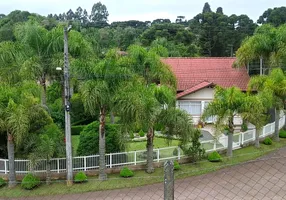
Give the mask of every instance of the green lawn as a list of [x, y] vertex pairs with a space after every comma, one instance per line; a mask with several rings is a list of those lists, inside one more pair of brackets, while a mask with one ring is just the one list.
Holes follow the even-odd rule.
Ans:
[[[128, 188], [146, 185], [161, 182], [163, 181], [164, 173], [162, 168], [157, 168], [153, 174], [147, 174], [143, 171], [136, 171], [134, 177], [126, 179], [124, 178], [120, 178], [118, 174], [108, 175], [108, 181], [98, 181], [96, 176], [89, 177], [89, 182], [82, 184], [76, 184], [71, 187], [67, 187], [64, 181], [60, 181], [56, 182], [49, 186], [43, 184], [39, 187], [31, 191], [24, 190], [17, 186], [16, 188], [10, 189], [6, 187], [0, 189], [0, 197], [20, 197], [29, 196], [52, 195], [58, 194], [81, 193], [85, 192], [103, 190], [123, 188]], [[181, 170], [175, 172], [176, 179], [184, 178], [197, 175], [208, 173], [216, 170], [248, 161], [253, 160], [259, 157], [267, 154], [282, 147], [286, 147], [286, 139], [282, 139], [279, 143], [275, 142], [269, 146], [262, 144], [260, 149], [256, 149], [255, 147], [251, 146], [240, 149], [234, 151], [234, 155], [232, 159], [223, 157], [223, 162], [217, 163], [212, 163], [205, 160], [195, 164], [187, 164], [181, 165]]]
[[[126, 151], [132, 151], [145, 150], [146, 148], [146, 141], [141, 141], [143, 142], [128, 142], [126, 149]], [[156, 138], [155, 136], [154, 141], [154, 148], [159, 148], [168, 147], [168, 144], [166, 139], [162, 138]], [[79, 142], [79, 136], [77, 135], [73, 135], [72, 137], [73, 155], [76, 155], [76, 150], [78, 146]], [[169, 146], [178, 146], [179, 142], [179, 140], [172, 140], [171, 142], [170, 140]]]
[[72, 145], [73, 155], [76, 155], [76, 151], [79, 143], [79, 135], [72, 135]]
[[[179, 140], [171, 140], [168, 144], [166, 139], [162, 138], [159, 138], [155, 137], [154, 140], [154, 149], [166, 147], [171, 146], [178, 146], [179, 144]], [[129, 142], [127, 145], [126, 150], [128, 151], [132, 151], [145, 150], [146, 148], [146, 141], [141, 141], [143, 142]]]

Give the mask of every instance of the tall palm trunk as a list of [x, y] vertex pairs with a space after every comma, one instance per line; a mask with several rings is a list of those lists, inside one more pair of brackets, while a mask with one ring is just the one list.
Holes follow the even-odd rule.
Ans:
[[12, 134], [7, 133], [7, 142], [8, 152], [9, 168], [9, 187], [13, 187], [16, 186], [16, 181], [15, 164], [15, 154], [14, 143], [14, 139]]
[[233, 121], [233, 117], [231, 117], [231, 119], [229, 121], [229, 126], [228, 124], [229, 128], [228, 139], [228, 144], [227, 155], [228, 157], [232, 157], [233, 153], [232, 151], [233, 147], [233, 140], [234, 128]]
[[279, 124], [280, 114], [280, 110], [276, 108], [275, 109], [275, 131], [274, 135], [275, 141], [279, 141], [280, 140], [279, 137]]
[[100, 118], [99, 135], [99, 180], [106, 180], [107, 178], [107, 176], [105, 172], [106, 165], [105, 160], [105, 115], [106, 117], [105, 109], [106, 108], [102, 107], [100, 109]]
[[115, 117], [113, 112], [111, 112], [110, 115], [110, 123], [113, 124], [115, 123]]
[[154, 172], [153, 161], [153, 145], [154, 133], [153, 128], [149, 128], [148, 130], [147, 137], [147, 146], [146, 144], [147, 150], [147, 168], [146, 172], [148, 173], [152, 173]]
[[46, 107], [47, 103], [46, 96], [47, 91], [46, 84], [46, 79], [44, 76], [41, 81], [42, 91], [41, 98], [41, 102], [42, 106]]
[[255, 146], [256, 148], [260, 148], [260, 146], [259, 137], [263, 129], [264, 128], [260, 128], [256, 130], [255, 137]]
[[46, 184], [49, 185], [51, 184], [51, 162], [48, 158], [47, 160], [47, 164], [46, 173]]

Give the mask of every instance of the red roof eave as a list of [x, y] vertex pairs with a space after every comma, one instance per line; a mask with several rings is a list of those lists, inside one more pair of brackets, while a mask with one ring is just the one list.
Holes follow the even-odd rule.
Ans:
[[205, 81], [200, 83], [199, 84], [192, 87], [184, 91], [177, 94], [176, 98], [178, 99], [184, 96], [188, 95], [204, 88], [211, 86], [212, 86], [215, 84]]

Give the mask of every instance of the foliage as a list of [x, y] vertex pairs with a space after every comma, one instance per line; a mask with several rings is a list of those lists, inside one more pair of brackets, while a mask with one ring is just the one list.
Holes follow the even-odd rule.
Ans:
[[134, 176], [134, 172], [127, 167], [123, 167], [120, 172], [120, 176], [126, 178]]
[[[84, 128], [80, 135], [80, 140], [79, 145], [77, 149], [77, 155], [81, 156], [82, 155], [86, 155], [84, 156], [98, 154], [99, 150], [99, 137], [98, 133], [99, 129], [99, 122], [95, 121]], [[120, 152], [120, 151], [125, 149], [124, 146], [121, 141], [120, 130], [120, 129], [119, 125], [111, 124], [106, 124], [105, 128], [106, 134], [106, 153], [111, 153]]]
[[34, 175], [30, 173], [29, 173], [22, 179], [21, 186], [23, 188], [29, 190], [31, 190], [38, 186], [40, 183], [40, 179]]
[[80, 134], [86, 126], [87, 125], [79, 125], [77, 126], [72, 126], [71, 129], [71, 134], [74, 135], [80, 135]]
[[79, 172], [75, 175], [74, 180], [75, 183], [80, 183], [87, 182], [88, 179], [87, 178], [86, 174], [83, 172]]
[[4, 179], [2, 178], [0, 178], [0, 187], [2, 187], [6, 185], [6, 183]]
[[220, 154], [216, 151], [213, 152], [208, 155], [208, 160], [211, 162], [218, 162], [222, 161], [222, 159], [220, 155]]
[[241, 128], [242, 132], [244, 132], [248, 130], [248, 127], [246, 123], [242, 123]]
[[286, 138], [286, 131], [284, 130], [280, 130], [279, 135], [280, 138]]
[[181, 167], [178, 161], [174, 161], [174, 170], [180, 170], [181, 168]]
[[141, 129], [138, 134], [139, 134], [140, 137], [144, 137], [145, 135], [144, 131]]
[[265, 24], [268, 23], [272, 24], [277, 27], [278, 26], [286, 23], [286, 7], [282, 6], [283, 7], [276, 7], [272, 9], [272, 8], [267, 9], [259, 18], [257, 22], [257, 23], [261, 24]]
[[264, 139], [263, 143], [266, 145], [272, 145], [273, 142], [271, 138], [268, 137]]
[[204, 157], [205, 151], [201, 146], [201, 142], [200, 144], [199, 139], [201, 134], [200, 130], [196, 129], [191, 137], [191, 141], [190, 144], [187, 144], [181, 145], [181, 147], [185, 154], [189, 156], [191, 158], [192, 162], [196, 162]]

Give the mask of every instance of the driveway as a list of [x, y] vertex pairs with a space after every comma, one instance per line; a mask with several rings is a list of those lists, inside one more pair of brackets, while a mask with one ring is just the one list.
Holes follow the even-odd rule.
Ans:
[[[235, 166], [226, 168], [209, 174], [198, 176], [175, 181], [175, 199], [181, 200], [186, 199], [223, 199], [252, 199], [256, 200], [277, 199], [286, 199], [286, 148], [283, 148], [260, 159]], [[163, 199], [163, 183], [135, 188], [96, 192], [92, 192], [81, 194], [76, 194], [31, 198], [21, 198], [24, 199], [48, 200], [53, 199], [69, 200], [73, 199], [92, 200], [130, 200], [132, 199], [137, 200], [142, 199], [147, 200], [152, 199], [156, 200]]]

